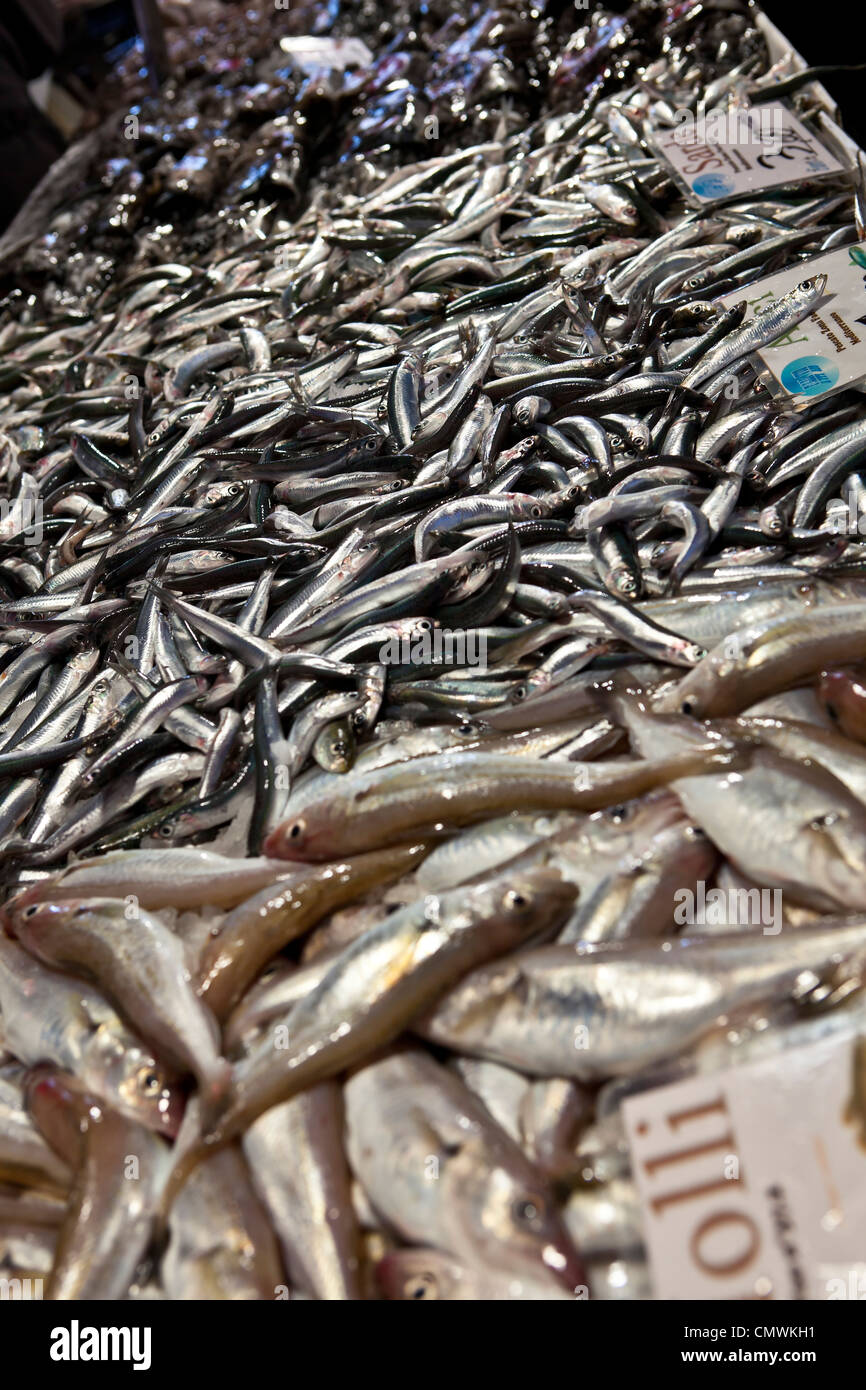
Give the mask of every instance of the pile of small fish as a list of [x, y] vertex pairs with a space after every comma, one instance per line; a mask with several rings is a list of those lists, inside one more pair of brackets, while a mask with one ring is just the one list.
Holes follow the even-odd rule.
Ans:
[[[633, 1090], [866, 1026], [866, 677], [866, 528], [837, 523], [866, 516], [866, 411], [856, 390], [794, 412], [766, 391], [751, 354], [792, 330], [821, 302], [825, 277], [809, 275], [762, 314], [746, 319], [749, 286], [766, 274], [864, 237], [862, 191], [856, 176], [690, 211], [649, 137], [684, 110], [785, 97], [806, 122], [818, 118], [814, 87], [789, 59], [772, 65], [752, 13], [734, 0], [641, 1], [623, 14], [509, 2], [453, 15], [436, 4], [295, 9], [278, 49], [202, 53], [196, 72], [123, 117], [78, 192], [18, 254], [0, 316], [0, 871], [0, 1271], [41, 1280], [52, 1299], [543, 1299], [653, 1296], [619, 1106]], [[674, 903], [709, 884], [731, 894], [782, 891], [779, 930], [709, 912], [683, 932]]]

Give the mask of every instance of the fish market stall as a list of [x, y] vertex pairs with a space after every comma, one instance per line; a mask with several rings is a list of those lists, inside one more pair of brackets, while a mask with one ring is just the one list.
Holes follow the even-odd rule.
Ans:
[[56, 166], [0, 242], [0, 1264], [57, 1300], [470, 1300], [834, 1299], [866, 1251], [866, 499], [866, 205], [860, 156], [823, 86], [753, 5], [640, 1], [626, 10], [503, 4], [218, 5], [172, 2], [166, 32], [168, 78], [152, 95], [136, 49], [111, 77], [121, 103]]

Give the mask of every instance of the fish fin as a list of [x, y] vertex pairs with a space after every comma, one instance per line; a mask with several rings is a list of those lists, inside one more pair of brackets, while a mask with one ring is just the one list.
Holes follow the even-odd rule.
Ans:
[[233, 1067], [225, 1058], [220, 1058], [216, 1065], [208, 1071], [207, 1075], [199, 1077], [199, 1086], [197, 1094], [200, 1109], [202, 1130], [208, 1134], [224, 1110], [230, 1090], [233, 1077]]

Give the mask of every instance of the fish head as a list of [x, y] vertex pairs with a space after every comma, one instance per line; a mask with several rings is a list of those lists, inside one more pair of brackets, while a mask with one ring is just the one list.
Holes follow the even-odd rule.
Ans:
[[594, 858], [601, 856], [617, 859], [627, 853], [635, 851], [654, 837], [684, 819], [684, 813], [679, 799], [666, 788], [655, 793], [612, 805], [590, 815], [581, 830], [580, 839], [582, 846], [591, 849]]
[[460, 1266], [445, 1253], [432, 1249], [402, 1249], [393, 1251], [380, 1260], [375, 1271], [376, 1281], [385, 1298], [392, 1301], [452, 1301], [459, 1298]]
[[314, 841], [314, 837], [310, 832], [306, 818], [300, 814], [278, 825], [265, 839], [262, 852], [269, 857], [293, 860], [305, 860], [313, 857], [308, 851]]
[[120, 1111], [146, 1128], [167, 1138], [174, 1138], [179, 1130], [185, 1107], [184, 1094], [174, 1081], [170, 1072], [152, 1053], [147, 1045], [128, 1034], [124, 1027], [121, 1033], [109, 1025], [102, 1028], [95, 1042], [92, 1065], [99, 1084], [99, 1091]]
[[[472, 1143], [468, 1143], [455, 1163], [454, 1175], [457, 1182], [451, 1216], [460, 1223], [460, 1249], [472, 1248], [474, 1261], [507, 1275], [556, 1283], [575, 1295], [586, 1289], [587, 1281], [582, 1261], [566, 1229], [557, 1205], [540, 1174], [520, 1154], [505, 1150], [493, 1160], [487, 1150], [485, 1164]], [[464, 1159], [466, 1171], [458, 1176], [456, 1169]]]
[[9, 897], [0, 909], [0, 923], [6, 935], [12, 937], [16, 936], [15, 925], [16, 918], [24, 908], [44, 900], [51, 881], [37, 881], [29, 886], [16, 892]]
[[540, 520], [550, 515], [554, 505], [550, 499], [545, 497], [528, 497], [519, 498], [513, 505], [513, 519], [524, 520]]
[[[25, 1083], [25, 1095], [28, 1109], [40, 1131], [52, 1148], [72, 1167], [78, 1167], [81, 1139], [90, 1123], [99, 1121], [105, 1113], [116, 1112], [167, 1138], [172, 1138], [177, 1134], [182, 1116], [182, 1103], [178, 1093], [170, 1095], [165, 1087], [163, 1074], [156, 1063], [136, 1047], [126, 1048], [125, 1069], [130, 1074], [135, 1072], [132, 1088], [122, 1084], [115, 1089], [109, 1072], [104, 1073], [110, 1086], [93, 1088], [90, 1079], [65, 1073], [47, 1064], [41, 1064], [31, 1069]], [[141, 1098], [144, 1090], [159, 1092], [156, 1115], [150, 1096], [143, 1104]]]
[[798, 284], [795, 292], [797, 299], [804, 303], [816, 302], [824, 294], [828, 281], [827, 273], [821, 273]]
[[508, 951], [543, 931], [553, 930], [564, 923], [577, 897], [577, 887], [562, 877], [558, 870], [547, 867], [529, 867], [516, 871], [506, 872], [466, 890], [465, 903], [473, 928], [481, 918], [489, 922], [489, 940], [495, 938], [501, 950]]
[[858, 910], [866, 909], [866, 814], [852, 814], [851, 809], [839, 804], [832, 804], [827, 811], [813, 816], [804, 829], [809, 856], [813, 867], [813, 878], [817, 893], [831, 904]]
[[283, 860], [314, 861], [333, 860], [336, 856], [335, 847], [341, 852], [354, 853], [347, 837], [351, 835], [351, 824], [342, 812], [336, 795], [331, 802], [301, 811], [276, 827], [265, 840], [262, 851], [264, 856]]
[[317, 762], [329, 772], [342, 774], [348, 772], [353, 764], [355, 741], [351, 721], [345, 717], [335, 721], [324, 730], [317, 741], [315, 750]]
[[103, 918], [122, 917], [127, 910], [138, 912], [137, 905], [114, 899], [79, 899], [71, 898], [58, 901], [48, 899], [26, 902], [22, 899], [10, 904], [6, 915], [7, 933], [14, 936], [35, 954], [52, 964], [56, 958], [51, 946], [63, 940], [61, 934], [75, 922], [98, 915]]
[[706, 654], [706, 650], [696, 642], [683, 641], [678, 647], [679, 653], [683, 661], [692, 667], [696, 666], [703, 658]]
[[702, 827], [691, 820], [683, 818], [653, 837], [643, 857], [648, 866], [669, 872], [675, 871], [682, 883], [709, 879], [718, 861], [718, 852]]
[[7, 903], [3, 910], [3, 922], [6, 934], [21, 941], [26, 945], [38, 942], [42, 934], [64, 924], [68, 919], [68, 902], [55, 902], [40, 895], [38, 887], [28, 891]]
[[[82, 984], [71, 1025], [76, 1029], [77, 1049], [81, 1056], [81, 1075], [74, 1080], [106, 1101], [112, 1107], [156, 1133], [172, 1138], [179, 1127], [184, 1105], [183, 1096], [166, 1067], [153, 1053], [148, 1045], [127, 1027], [112, 1007], [90, 986]], [[71, 900], [59, 903], [43, 902], [26, 904], [15, 911], [13, 925], [15, 933], [32, 954], [53, 961], [49, 938], [77, 915], [97, 912], [104, 917], [106, 905], [114, 912], [123, 912], [126, 904], [109, 900]]]
[[861, 672], [854, 670], [828, 670], [823, 673], [818, 688], [818, 700], [844, 736], [861, 743], [866, 742], [866, 679]]
[[624, 565], [613, 565], [606, 578], [606, 588], [616, 597], [628, 599], [638, 598], [638, 581], [633, 571]]
[[713, 708], [717, 682], [726, 679], [734, 668], [734, 659], [719, 661], [715, 654], [710, 654], [690, 669], [683, 679], [668, 691], [664, 692], [654, 704], [657, 712], [682, 714], [694, 719], [706, 718], [711, 714], [723, 714], [728, 712], [727, 708]]

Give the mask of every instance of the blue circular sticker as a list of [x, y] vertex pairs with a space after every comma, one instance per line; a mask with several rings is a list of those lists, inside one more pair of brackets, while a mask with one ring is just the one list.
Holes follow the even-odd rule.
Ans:
[[835, 363], [823, 356], [805, 356], [796, 359], [787, 364], [781, 374], [782, 385], [792, 394], [815, 395], [823, 393], [832, 387], [838, 381], [840, 373]]
[[735, 187], [733, 182], [728, 176], [718, 173], [703, 174], [693, 181], [692, 188], [699, 197], [709, 199], [724, 197], [733, 192]]

